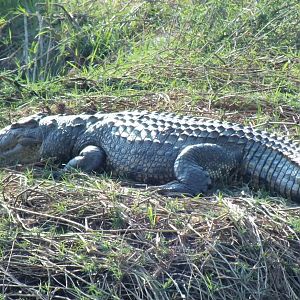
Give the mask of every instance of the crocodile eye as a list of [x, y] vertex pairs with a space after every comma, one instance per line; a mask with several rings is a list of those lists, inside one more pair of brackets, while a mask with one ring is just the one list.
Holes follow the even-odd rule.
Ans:
[[22, 118], [16, 122], [11, 124], [10, 127], [11, 129], [26, 128], [34, 128], [38, 126], [39, 126], [39, 122], [42, 118], [46, 117], [46, 114], [42, 113], [38, 113], [27, 117]]
[[26, 128], [34, 128], [38, 126], [39, 125], [38, 120], [34, 117], [31, 116], [23, 118], [16, 122], [11, 124], [11, 129]]

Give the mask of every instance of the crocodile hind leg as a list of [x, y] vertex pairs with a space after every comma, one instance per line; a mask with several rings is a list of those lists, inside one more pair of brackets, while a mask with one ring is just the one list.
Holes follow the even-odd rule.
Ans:
[[192, 196], [206, 193], [213, 181], [226, 179], [230, 175], [231, 171], [235, 169], [239, 166], [242, 155], [240, 152], [232, 152], [221, 146], [214, 144], [203, 143], [205, 144], [198, 144], [189, 146], [183, 149], [177, 158], [174, 164], [174, 171], [176, 180], [160, 186], [158, 188], [158, 192], [164, 195], [171, 195], [169, 196], [180, 194], [192, 195]]
[[87, 146], [80, 152], [78, 156], [75, 157], [68, 162], [64, 168], [64, 172], [73, 169], [79, 169], [84, 172], [89, 173], [93, 172], [94, 171], [98, 171], [102, 168], [103, 168], [106, 156], [104, 151], [100, 148], [95, 146]]

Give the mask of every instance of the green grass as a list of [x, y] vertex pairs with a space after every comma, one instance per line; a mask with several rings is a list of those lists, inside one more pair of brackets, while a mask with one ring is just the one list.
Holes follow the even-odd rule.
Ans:
[[[143, 109], [178, 112], [237, 122], [280, 133], [300, 142], [300, 90], [299, 86], [300, 70], [300, 8], [299, 1], [268, 0], [256, 1], [211, 0], [207, 1], [170, 0], [162, 1], [31, 1], [0, 1], [0, 128], [22, 116], [41, 111], [52, 113], [106, 112], [127, 109]], [[3, 299], [16, 299], [34, 297], [38, 299], [271, 299], [298, 299], [300, 294], [299, 281], [299, 209], [283, 199], [272, 197], [263, 191], [251, 191], [246, 186], [230, 187], [216, 195], [191, 199], [169, 199], [143, 189], [131, 188], [108, 176], [90, 177], [80, 173], [66, 176], [60, 183], [46, 177], [50, 170], [28, 169], [1, 171], [0, 208], [0, 286]]]

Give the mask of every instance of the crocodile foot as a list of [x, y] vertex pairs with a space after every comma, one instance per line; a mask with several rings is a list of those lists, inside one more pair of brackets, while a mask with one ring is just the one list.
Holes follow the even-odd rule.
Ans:
[[202, 176], [202, 180], [203, 178], [202, 184], [199, 184], [199, 180], [197, 185], [194, 185], [182, 183], [176, 180], [163, 185], [148, 188], [148, 191], [152, 189], [162, 195], [172, 197], [181, 197], [185, 196], [192, 197], [201, 194], [205, 194], [208, 190], [210, 186], [210, 178], [206, 175], [208, 174], [203, 173]]

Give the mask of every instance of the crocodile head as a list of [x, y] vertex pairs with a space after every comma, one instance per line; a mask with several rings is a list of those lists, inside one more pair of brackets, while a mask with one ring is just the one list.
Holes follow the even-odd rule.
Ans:
[[39, 125], [39, 121], [46, 115], [43, 114], [38, 114], [25, 118], [21, 119], [17, 122], [10, 125], [0, 131], [0, 167], [13, 165], [14, 164], [19, 163], [23, 164], [36, 162], [40, 157], [40, 149], [42, 145], [43, 139], [42, 132]]

